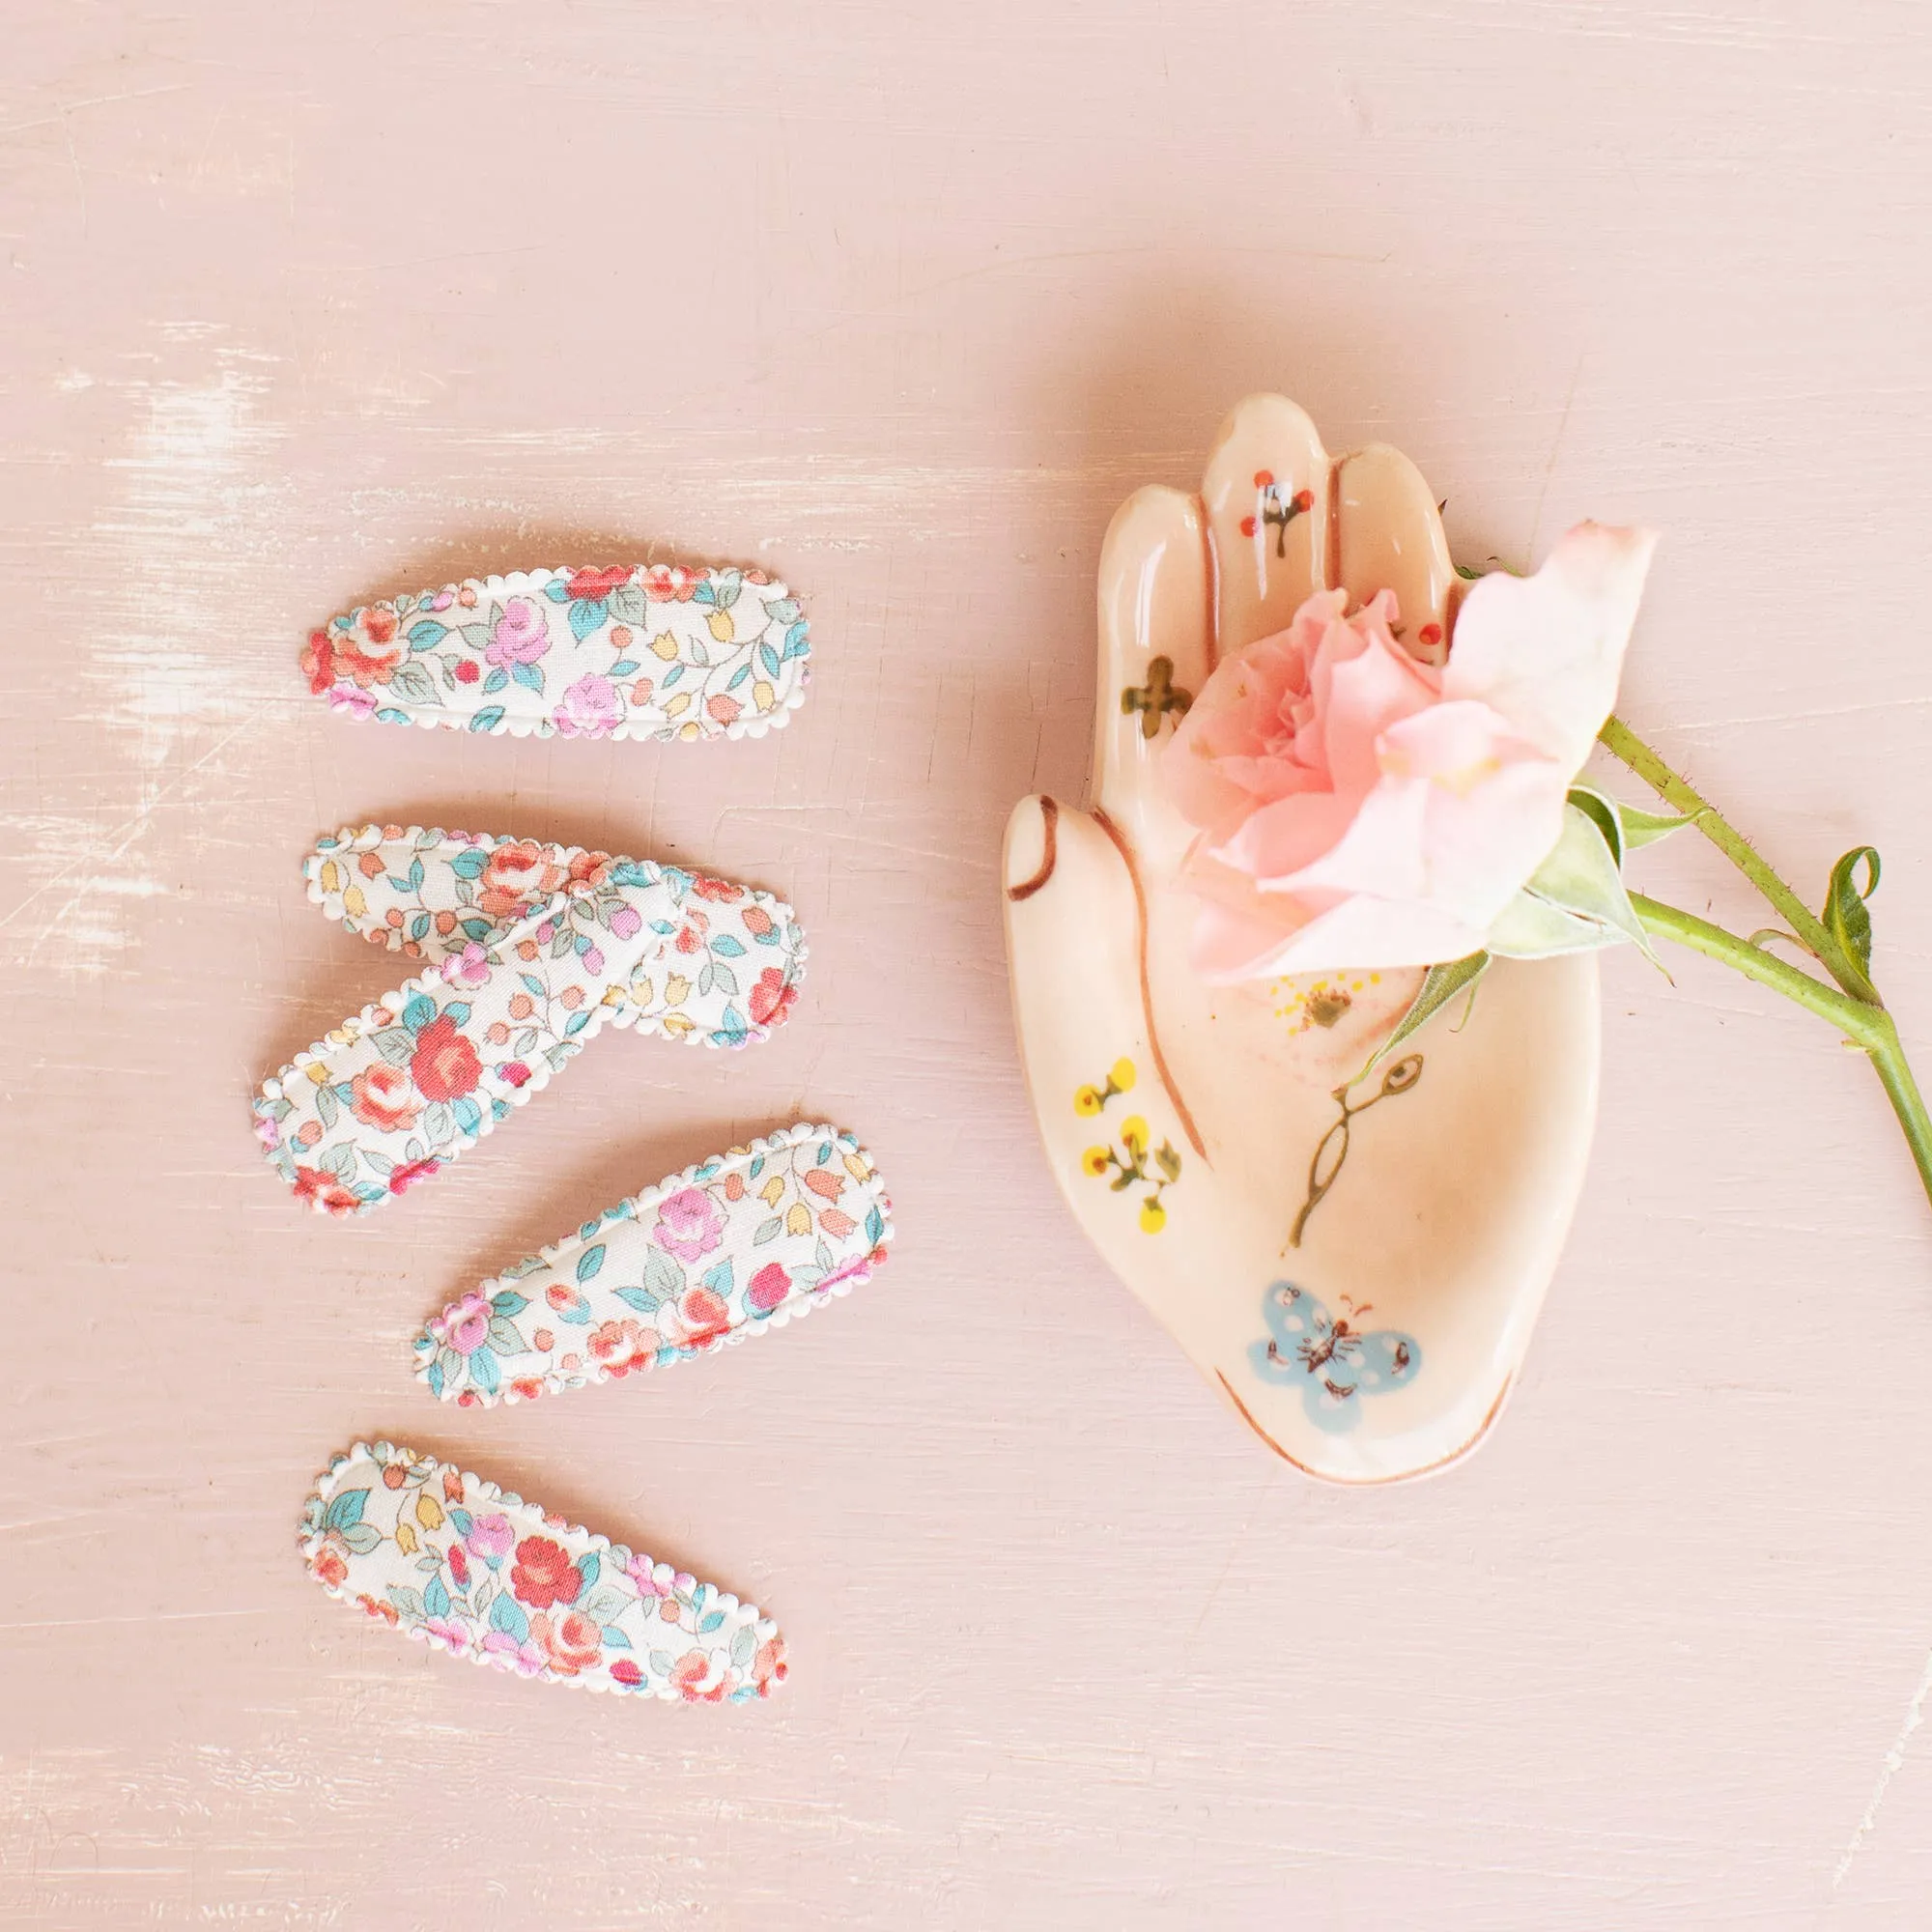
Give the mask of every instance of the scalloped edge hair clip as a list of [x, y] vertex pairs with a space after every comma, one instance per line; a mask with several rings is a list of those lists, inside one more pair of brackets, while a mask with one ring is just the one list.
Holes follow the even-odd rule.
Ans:
[[734, 1345], [808, 1314], [864, 1282], [885, 1259], [893, 1235], [890, 1201], [869, 1155], [852, 1134], [829, 1125], [804, 1122], [686, 1168], [587, 1221], [574, 1234], [452, 1302], [412, 1340], [417, 1375], [440, 1401], [484, 1407], [622, 1378]]
[[352, 930], [426, 961], [428, 970], [344, 1022], [264, 1083], [253, 1104], [257, 1133], [276, 1173], [312, 1208], [338, 1215], [365, 1211], [440, 1170], [549, 1082], [606, 1024], [718, 1048], [760, 1041], [788, 1015], [808, 954], [791, 906], [773, 895], [674, 867], [535, 841], [374, 825], [321, 839], [305, 864], [311, 899]]
[[810, 627], [785, 583], [757, 569], [700, 569], [662, 565], [541, 569], [477, 579], [361, 606], [310, 632], [299, 662], [311, 693], [351, 717], [494, 734], [683, 741], [759, 736], [783, 724], [805, 696], [810, 675]]
[[382, 1442], [358, 1442], [333, 1459], [302, 1507], [298, 1536], [303, 1565], [327, 1593], [432, 1648], [545, 1682], [677, 1703], [743, 1703], [769, 1696], [787, 1674], [784, 1645], [775, 1623], [755, 1606], [425, 1454]]

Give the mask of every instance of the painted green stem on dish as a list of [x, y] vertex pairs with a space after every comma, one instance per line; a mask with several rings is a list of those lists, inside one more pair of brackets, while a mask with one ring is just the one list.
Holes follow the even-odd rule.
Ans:
[[1744, 838], [1687, 781], [1614, 717], [1600, 735], [1604, 745], [1681, 812], [1692, 815], [1697, 828], [1731, 860], [1785, 921], [1791, 931], [1838, 982], [1833, 986], [1739, 935], [1685, 910], [1634, 893], [1631, 904], [1646, 930], [1725, 964], [1828, 1020], [1869, 1058], [1885, 1089], [1918, 1171], [1928, 1200], [1932, 1200], [1932, 1119], [1905, 1055], [1895, 1025], [1866, 972]]

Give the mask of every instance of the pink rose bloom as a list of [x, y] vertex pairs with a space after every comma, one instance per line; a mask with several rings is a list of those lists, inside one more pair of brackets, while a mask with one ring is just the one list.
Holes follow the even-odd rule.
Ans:
[[484, 655], [488, 663], [500, 668], [535, 663], [548, 653], [552, 645], [547, 623], [538, 602], [526, 596], [508, 599], [502, 615], [495, 622]]
[[662, 1249], [687, 1263], [696, 1261], [722, 1244], [724, 1220], [723, 1210], [702, 1188], [689, 1185], [668, 1195], [661, 1204], [654, 1236]]
[[1471, 587], [1458, 614], [1447, 664], [1439, 669], [1409, 657], [1392, 634], [1399, 615], [1390, 591], [1347, 616], [1343, 591], [1315, 593], [1282, 631], [1223, 661], [1207, 682], [1162, 757], [1162, 771], [1177, 808], [1199, 830], [1180, 879], [1202, 900], [1192, 945], [1195, 968], [1214, 982], [1344, 968], [1401, 969], [1471, 954], [1560, 838], [1567, 794], [1610, 709], [1655, 536], [1585, 524], [1566, 535], [1534, 578], [1490, 575]]
[[526, 1640], [521, 1643], [504, 1632], [493, 1629], [484, 1638], [482, 1649], [490, 1661], [527, 1677], [535, 1676], [543, 1670], [547, 1661], [543, 1651], [532, 1641]]
[[471, 1554], [487, 1559], [506, 1555], [516, 1544], [516, 1532], [508, 1519], [499, 1515], [475, 1517], [464, 1542]]
[[331, 709], [339, 713], [359, 719], [367, 719], [377, 708], [377, 700], [369, 692], [352, 684], [334, 686], [328, 693], [328, 701]]
[[444, 960], [441, 970], [445, 981], [451, 985], [474, 989], [488, 979], [490, 970], [485, 950], [480, 943], [472, 940], [466, 943], [461, 952]]
[[791, 1286], [790, 1276], [782, 1264], [773, 1262], [763, 1265], [753, 1274], [747, 1288], [747, 1303], [757, 1313], [767, 1313], [780, 1305], [788, 1295]]
[[732, 1325], [728, 1304], [713, 1291], [701, 1287], [691, 1289], [660, 1310], [656, 1318], [658, 1332], [664, 1342], [673, 1347], [703, 1349], [729, 1332]]
[[661, 1585], [656, 1577], [656, 1567], [647, 1557], [634, 1553], [627, 1566], [626, 1574], [641, 1601], [650, 1602], [667, 1594], [669, 1587], [669, 1577]]
[[473, 1640], [473, 1634], [468, 1626], [448, 1619], [439, 1618], [426, 1618], [423, 1627], [426, 1638], [433, 1644], [446, 1649], [453, 1655], [461, 1655], [469, 1650]]
[[610, 734], [622, 720], [623, 708], [614, 686], [609, 678], [598, 674], [586, 674], [565, 689], [554, 719], [556, 731], [565, 736], [600, 737]]
[[470, 1291], [440, 1317], [440, 1332], [442, 1340], [460, 1353], [468, 1355], [483, 1345], [487, 1338], [492, 1310], [489, 1299], [476, 1291]]

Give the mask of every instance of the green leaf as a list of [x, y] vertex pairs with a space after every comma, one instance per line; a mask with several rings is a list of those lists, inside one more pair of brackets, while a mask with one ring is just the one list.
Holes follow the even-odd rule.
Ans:
[[1634, 850], [1657, 841], [1685, 827], [1694, 824], [1698, 814], [1674, 815], [1652, 812], [1620, 802], [1618, 809], [1622, 819], [1627, 850]]
[[576, 1265], [576, 1278], [580, 1284], [593, 1278], [602, 1267], [606, 1255], [606, 1244], [598, 1243], [584, 1251], [580, 1257]]
[[1350, 1085], [1365, 1077], [1399, 1045], [1413, 1036], [1435, 1013], [1465, 988], [1471, 993], [1491, 963], [1492, 953], [1480, 951], [1457, 960], [1434, 965], [1429, 969], [1411, 1004], [1388, 1037], [1380, 1044]]
[[415, 1052], [415, 1040], [408, 1029], [399, 1026], [382, 1029], [373, 1036], [372, 1042], [386, 1063], [394, 1067], [408, 1066]]
[[1625, 889], [1611, 842], [1595, 813], [1573, 802], [1565, 807], [1563, 829], [1557, 842], [1486, 937], [1491, 952], [1509, 957], [1545, 958], [1632, 941], [1655, 963], [1659, 963]]
[[647, 1251], [644, 1271], [643, 1286], [662, 1300], [671, 1298], [683, 1293], [686, 1284], [684, 1272], [670, 1256], [653, 1244]]
[[440, 705], [441, 698], [431, 676], [420, 666], [405, 661], [393, 669], [388, 689], [393, 696], [414, 705]]
[[371, 1492], [368, 1487], [340, 1492], [331, 1499], [324, 1518], [325, 1525], [329, 1528], [344, 1529], [362, 1520], [365, 1507]]
[[630, 1594], [612, 1584], [603, 1584], [592, 1590], [574, 1605], [578, 1611], [599, 1625], [611, 1623], [633, 1605], [635, 1600]]
[[[1833, 937], [1856, 964], [1873, 1002], [1878, 998], [1869, 979], [1872, 939], [1871, 922], [1866, 903], [1879, 885], [1881, 870], [1880, 855], [1875, 847], [1864, 845], [1846, 851], [1833, 867], [1822, 919]], [[1861, 862], [1866, 869], [1866, 880], [1861, 890], [1857, 881]]]
[[1696, 814], [1675, 815], [1655, 813], [1630, 805], [1580, 781], [1570, 788], [1569, 801], [1594, 819], [1621, 867], [1631, 853], [1694, 822]]
[[1620, 802], [1593, 786], [1578, 781], [1571, 786], [1567, 803], [1584, 813], [1596, 824], [1619, 867], [1626, 858], [1626, 840]]

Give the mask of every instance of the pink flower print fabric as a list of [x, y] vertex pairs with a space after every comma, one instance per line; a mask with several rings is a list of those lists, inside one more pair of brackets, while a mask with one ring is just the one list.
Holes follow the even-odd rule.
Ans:
[[413, 1341], [417, 1374], [439, 1398], [465, 1406], [490, 1406], [629, 1376], [744, 1341], [847, 1293], [886, 1259], [892, 1236], [891, 1205], [870, 1158], [853, 1136], [829, 1126], [803, 1123], [691, 1167], [611, 1208], [573, 1235], [451, 1303]]
[[356, 1444], [333, 1461], [303, 1506], [298, 1543], [307, 1571], [327, 1593], [412, 1638], [471, 1662], [575, 1688], [695, 1703], [744, 1703], [769, 1696], [786, 1676], [784, 1645], [775, 1624], [753, 1605], [627, 1547], [582, 1529], [472, 1475], [409, 1449], [382, 1442]]
[[521, 735], [673, 740], [754, 736], [781, 725], [807, 694], [810, 652], [808, 624], [786, 585], [760, 571], [657, 566], [537, 570], [469, 581], [359, 608], [311, 632], [299, 658], [310, 691], [346, 715], [395, 723]]
[[[769, 895], [646, 863], [440, 833], [369, 828], [323, 844], [311, 861], [311, 894], [350, 924], [429, 962], [430, 970], [350, 1019], [265, 1084], [254, 1105], [257, 1132], [274, 1168], [304, 1202], [330, 1214], [362, 1212], [428, 1179], [511, 1114], [608, 1024], [722, 1047], [761, 1039], [787, 1010], [805, 956], [791, 909]], [[783, 990], [777, 1003], [758, 994], [764, 972], [777, 973]]]

